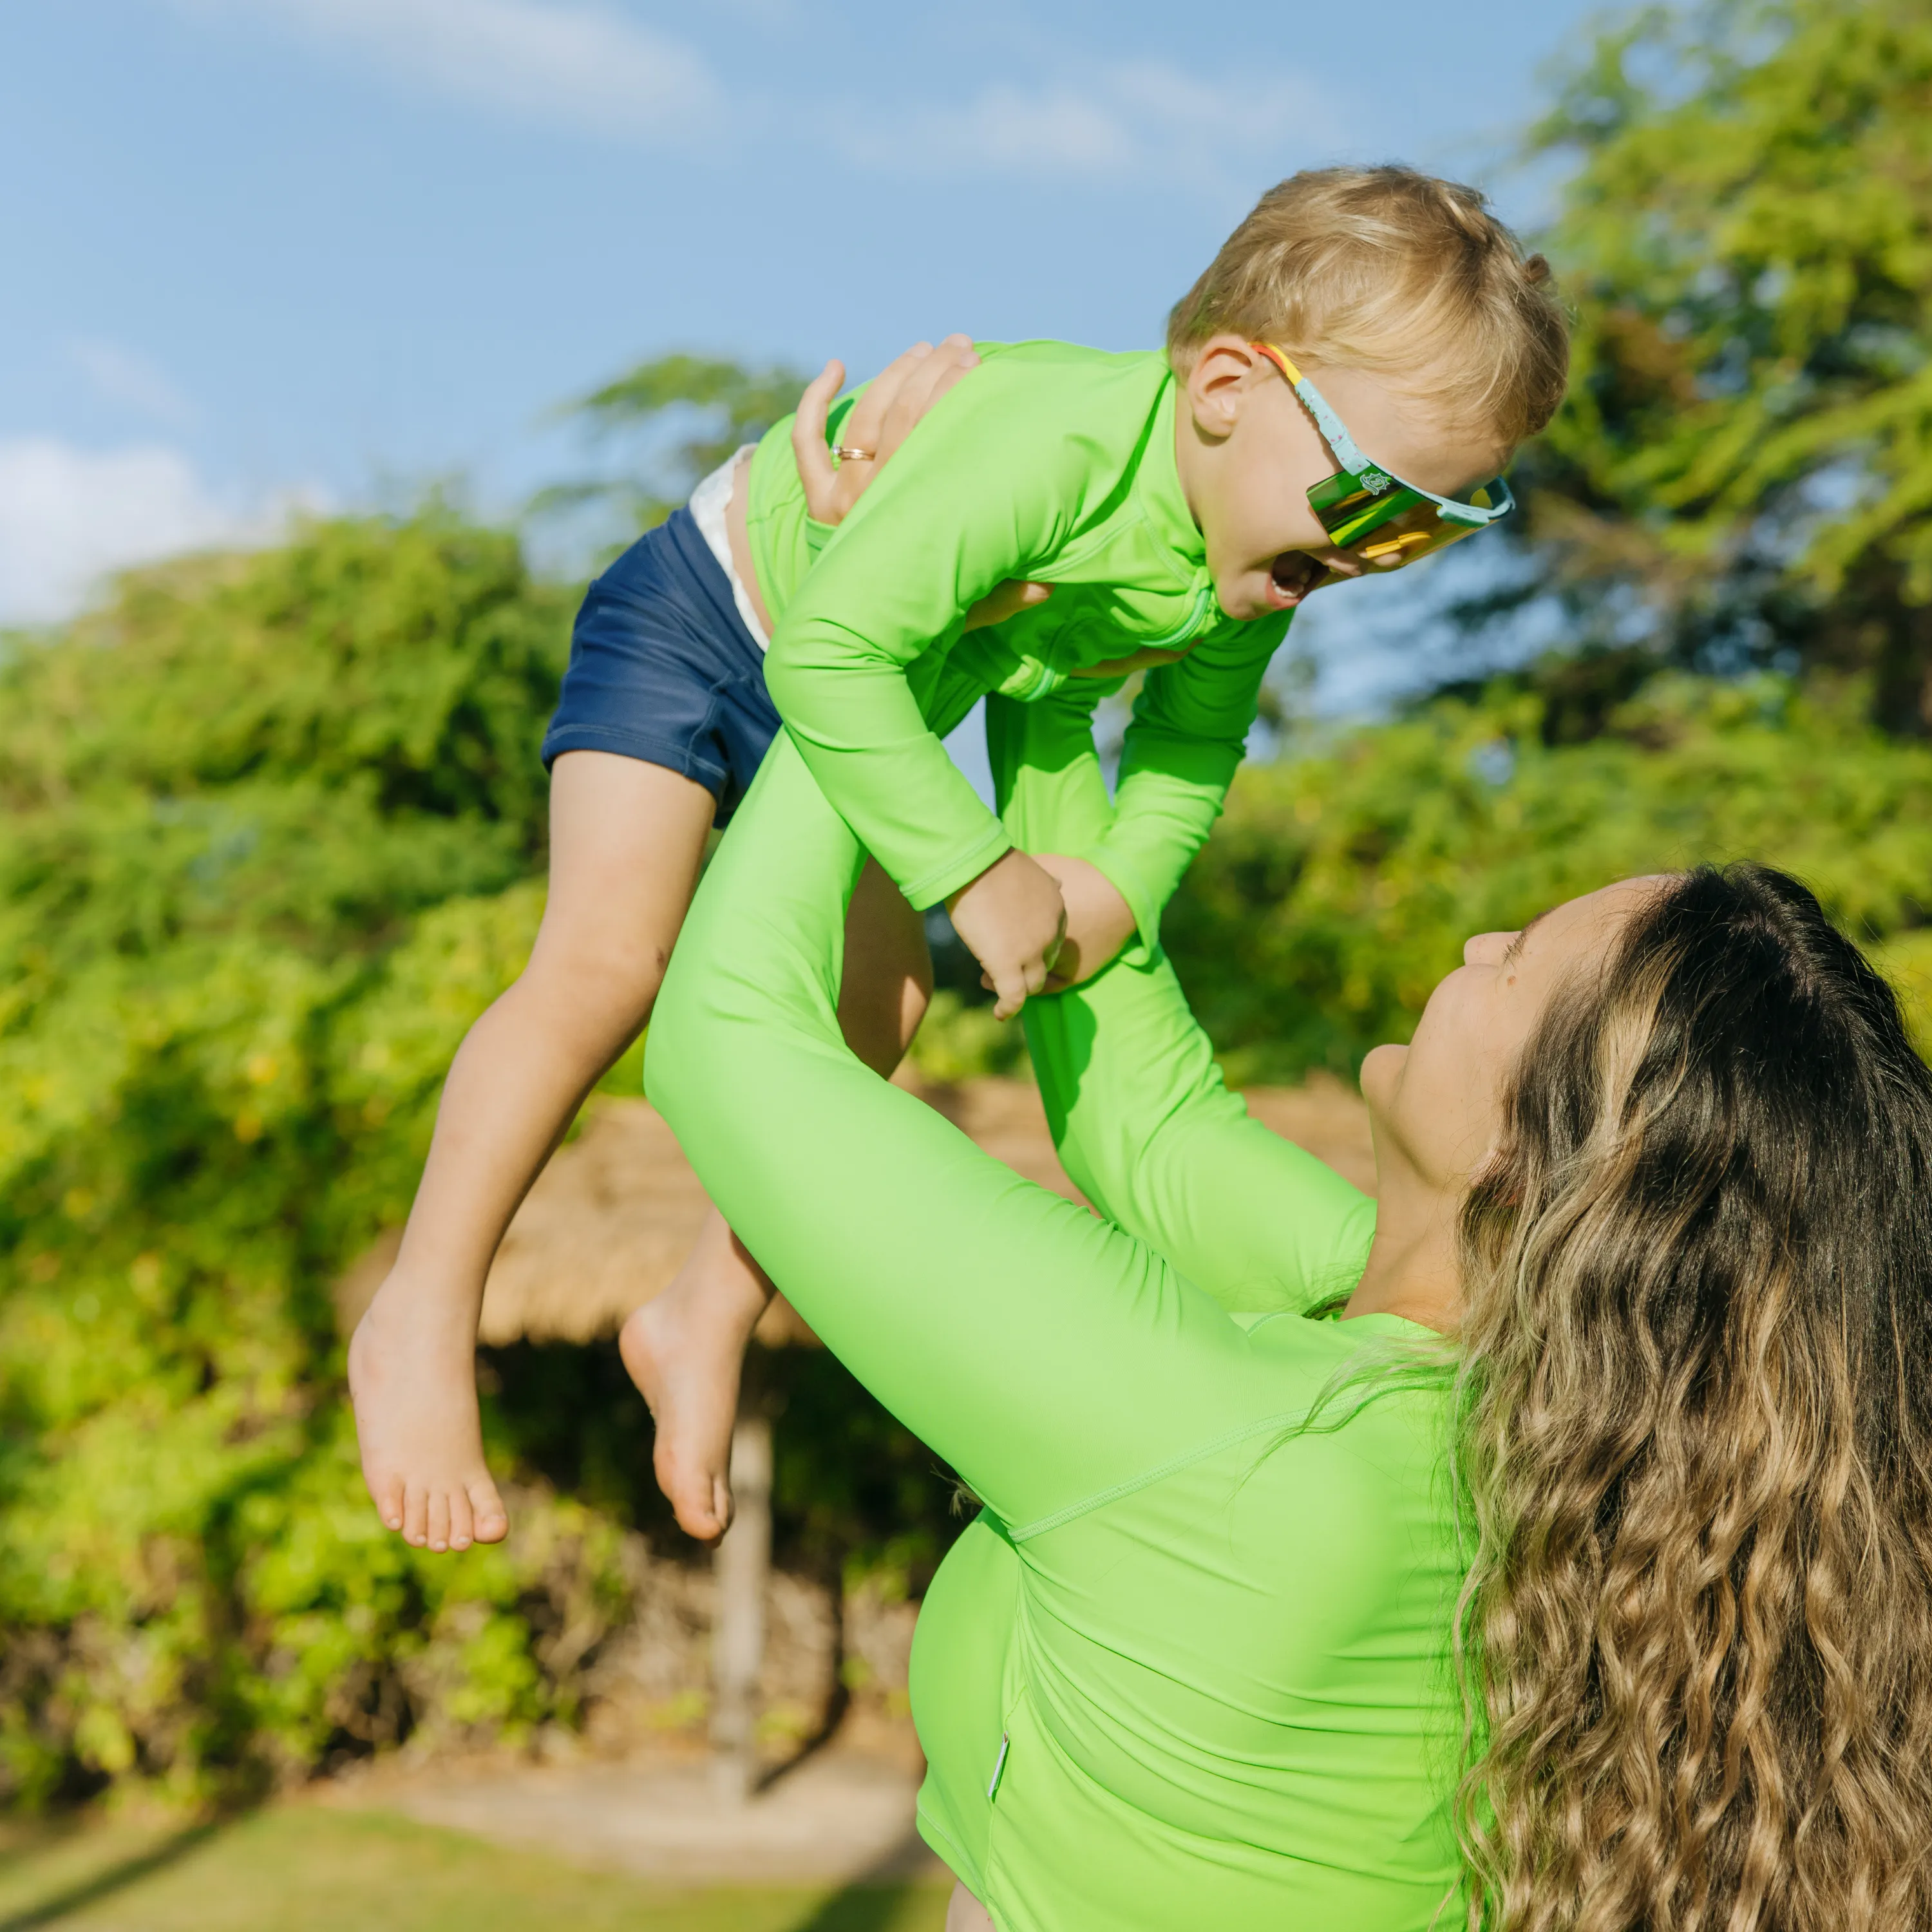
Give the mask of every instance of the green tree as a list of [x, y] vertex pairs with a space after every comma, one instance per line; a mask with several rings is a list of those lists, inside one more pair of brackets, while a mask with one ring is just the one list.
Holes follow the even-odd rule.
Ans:
[[1606, 712], [1588, 742], [1551, 744], [1544, 698], [1502, 683], [1472, 701], [1440, 700], [1412, 717], [1352, 730], [1238, 776], [1226, 816], [1169, 908], [1166, 939], [1192, 1002], [1238, 1079], [1294, 1078], [1312, 1066], [1351, 1076], [1372, 1045], [1408, 1037], [1436, 980], [1454, 968], [1469, 934], [1512, 928], [1546, 907], [1617, 879], [1704, 861], [1753, 857], [1795, 871], [1902, 984], [1924, 1036], [1932, 957], [1925, 882], [1932, 879], [1932, 746], [1886, 737], [1848, 703], [1770, 674], [1726, 682], [1667, 674]]
[[[1526, 463], [1526, 582], [1465, 615], [1487, 622], [1497, 603], [1552, 595], [1564, 604], [1570, 636], [1599, 662], [1578, 687], [1615, 702], [1658, 658], [1719, 671], [1768, 664], [1855, 674], [1866, 683], [1876, 718], [1892, 731], [1932, 731], [1932, 11], [1922, 0], [1726, 0], [1694, 9], [1650, 8], [1601, 38], [1532, 138], [1532, 152], [1570, 166], [1548, 244], [1578, 315], [1571, 400]], [[1570, 724], [1601, 718], [1604, 702], [1588, 699]]]
[[514, 538], [432, 508], [416, 516], [318, 523], [280, 550], [184, 562], [130, 578], [105, 607], [52, 639], [19, 641], [0, 667], [0, 1790], [32, 1799], [131, 1774], [194, 1795], [240, 1789], [422, 1726], [513, 1730], [570, 1714], [577, 1678], [546, 1664], [544, 1631], [574, 1616], [608, 1626], [623, 1597], [616, 1526], [566, 1499], [530, 1496], [526, 1537], [475, 1564], [439, 1568], [376, 1532], [358, 1488], [328, 1285], [406, 1196], [442, 1070], [464, 1028], [520, 961], [536, 923], [543, 800], [535, 744], [565, 652], [568, 602], [526, 577]]
[[617, 508], [630, 532], [655, 526], [685, 501], [693, 486], [743, 443], [754, 442], [795, 407], [808, 377], [785, 364], [752, 368], [734, 361], [678, 353], [646, 361], [581, 398], [570, 410], [600, 443], [621, 445], [628, 451], [629, 475], [567, 483], [544, 491], [534, 506], [542, 513], [600, 502]]

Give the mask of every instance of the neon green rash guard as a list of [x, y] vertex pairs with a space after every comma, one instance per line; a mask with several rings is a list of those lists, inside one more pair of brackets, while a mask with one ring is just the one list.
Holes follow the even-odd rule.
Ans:
[[[1006, 833], [948, 758], [939, 740], [988, 692], [1030, 700], [1063, 692], [1088, 709], [1121, 683], [1077, 674], [1150, 646], [1188, 655], [1147, 674], [1123, 747], [1118, 813], [1084, 856], [1106, 873], [1134, 912], [1142, 961], [1156, 940], [1160, 910], [1217, 816], [1256, 715], [1262, 676], [1287, 630], [1288, 614], [1239, 624], [1222, 615], [1174, 461], [1176, 384], [1162, 354], [1110, 354], [1053, 341], [980, 346], [983, 360], [922, 419], [836, 532], [809, 522], [785, 422], [765, 436], [752, 464], [746, 518], [754, 565], [776, 622], [766, 671], [773, 700], [823, 790], [916, 907], [931, 906], [966, 884], [1008, 848]], [[964, 632], [965, 612], [1000, 583], [1023, 578], [1053, 585], [1049, 599], [997, 626]]]
[[[1447, 1406], [1438, 1371], [1376, 1366], [1424, 1336], [1399, 1318], [1308, 1318], [1359, 1276], [1372, 1230], [1373, 1204], [1319, 1162], [1259, 1127], [1226, 1090], [1165, 958], [1114, 964], [1087, 985], [1025, 1009], [1044, 1099], [1066, 1166], [1105, 1219], [1017, 1177], [917, 1100], [871, 1074], [844, 1046], [836, 1018], [844, 908], [863, 850], [782, 734], [703, 883], [666, 978], [646, 1054], [646, 1084], [721, 1209], [817, 1331], [874, 1395], [955, 1468], [984, 1505], [943, 1563], [922, 1610], [913, 1657], [912, 1705], [930, 1768], [918, 1802], [920, 1832], [1007, 1932], [1394, 1932], [1456, 1922], [1457, 1864], [1444, 1803], [1454, 1732], [1444, 1659], [1457, 1572], [1442, 1447]], [[1104, 837], [1107, 801], [1096, 773], [1053, 764], [1042, 710], [994, 704], [1009, 828], [1022, 846]]]

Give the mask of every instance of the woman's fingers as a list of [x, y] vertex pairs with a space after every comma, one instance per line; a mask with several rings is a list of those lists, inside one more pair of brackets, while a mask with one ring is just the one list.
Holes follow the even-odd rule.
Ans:
[[921, 340], [909, 347], [871, 380], [844, 420], [838, 439], [842, 445], [878, 452], [887, 412], [910, 377], [933, 353], [932, 344]]
[[795, 458], [805, 492], [808, 514], [824, 521], [832, 506], [836, 474], [826, 442], [826, 425], [830, 404], [844, 384], [845, 373], [843, 363], [834, 358], [806, 388], [797, 406], [790, 434]]
[[886, 435], [887, 416], [908, 382], [934, 352], [931, 344], [922, 340], [911, 346], [870, 381], [842, 421], [838, 440], [842, 447], [869, 452], [870, 455], [842, 459], [826, 497], [826, 508], [812, 512], [822, 521], [840, 523], [864, 490], [895, 443]]
[[872, 380], [842, 421], [838, 440], [842, 448], [868, 452], [833, 463], [826, 444], [826, 424], [830, 405], [844, 376], [842, 364], [830, 363], [802, 398], [793, 428], [794, 447], [810, 514], [818, 521], [838, 524], [923, 415], [979, 360], [969, 336], [956, 333], [935, 346], [922, 341], [910, 346]]
[[979, 359], [969, 338], [957, 334], [945, 339], [908, 375], [888, 406], [881, 434], [880, 460], [897, 448], [932, 406], [970, 369], [977, 366]]
[[890, 385], [882, 379], [868, 388], [861, 404], [872, 404], [860, 428], [857, 408], [848, 420], [849, 433], [841, 439], [872, 452], [872, 460], [849, 462], [841, 469], [836, 498], [841, 515], [846, 514], [932, 405], [979, 361], [968, 338], [958, 334], [946, 338], [935, 349], [921, 345], [921, 354], [902, 358], [893, 367]]

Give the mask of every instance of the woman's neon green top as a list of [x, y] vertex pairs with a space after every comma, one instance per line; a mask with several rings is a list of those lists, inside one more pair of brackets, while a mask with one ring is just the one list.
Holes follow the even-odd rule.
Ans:
[[[1458, 1868], [1444, 1801], [1454, 1735], [1443, 1660], [1457, 1572], [1440, 1446], [1446, 1406], [1438, 1379], [1414, 1374], [1342, 1388], [1310, 1430], [1298, 1427], [1336, 1378], [1424, 1334], [1396, 1317], [1306, 1318], [1359, 1275], [1372, 1229], [1373, 1204], [1322, 1163], [1258, 1126], [1225, 1088], [1166, 961], [1116, 964], [1088, 985], [1025, 1010], [1044, 1099], [1068, 1169], [1108, 1218], [1099, 1219], [986, 1156], [935, 1112], [868, 1072], [844, 1046], [836, 1019], [843, 908], [864, 854], [782, 735], [705, 878], [668, 971], [649, 1039], [646, 1082], [721, 1210], [820, 1335], [879, 1399], [957, 1470], [985, 1505], [944, 1562], [922, 1609], [913, 1658], [913, 1708], [930, 1768], [918, 1803], [920, 1831], [1007, 1932], [1422, 1932], [1454, 1892]], [[994, 703], [995, 748], [1016, 840], [1040, 850], [1103, 836], [1108, 806], [1096, 773], [1054, 763], [1054, 710]]]
[[[947, 757], [939, 740], [988, 692], [1033, 700], [1063, 690], [1071, 673], [1154, 646], [1189, 654], [1147, 674], [1123, 748], [1118, 813], [1087, 856], [1108, 874], [1136, 915], [1142, 959], [1156, 938], [1160, 912], [1218, 814], [1255, 717], [1262, 674], [1287, 631], [1287, 614], [1238, 624], [1221, 614], [1174, 459], [1176, 384], [1162, 354], [1112, 354], [1050, 341], [980, 346], [983, 360], [924, 417], [835, 532], [808, 521], [785, 422], [765, 436], [752, 463], [746, 515], [754, 568], [776, 620], [766, 674], [776, 704], [823, 790], [916, 908], [934, 904], [976, 876], [1008, 848], [1005, 832]], [[1000, 583], [1021, 578], [1052, 584], [1052, 597], [997, 627], [962, 633], [966, 610]], [[1074, 680], [1088, 707], [1118, 683]]]

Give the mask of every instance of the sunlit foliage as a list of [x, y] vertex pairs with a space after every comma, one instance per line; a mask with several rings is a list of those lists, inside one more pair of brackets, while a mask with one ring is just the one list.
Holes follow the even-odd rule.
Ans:
[[1892, 730], [1932, 731], [1932, 15], [1921, 0], [1722, 0], [1713, 6], [1648, 8], [1600, 40], [1533, 136], [1533, 149], [1567, 170], [1558, 218], [1546, 238], [1579, 319], [1572, 400], [1526, 463], [1532, 587], [1564, 599], [1572, 643], [1642, 647], [1702, 668], [1829, 666], [1868, 674], [1874, 716]]
[[436, 512], [317, 525], [275, 552], [185, 563], [130, 580], [109, 605], [54, 640], [18, 644], [0, 670], [0, 1789], [34, 1798], [136, 1774], [191, 1794], [236, 1789], [431, 1724], [514, 1730], [569, 1712], [574, 1682], [546, 1660], [546, 1630], [616, 1616], [623, 1594], [614, 1527], [572, 1503], [529, 1496], [518, 1542], [460, 1566], [434, 1565], [380, 1534], [360, 1495], [328, 1288], [344, 1262], [405, 1204], [439, 1079], [461, 1030], [520, 962], [536, 922], [542, 821], [535, 741], [562, 658], [567, 605], [526, 578], [514, 539]]
[[1372, 1045], [1408, 1036], [1436, 980], [1454, 966], [1470, 934], [1512, 928], [1551, 904], [1613, 880], [1701, 860], [1750, 857], [1783, 866], [1805, 878], [1909, 992], [1922, 1029], [1932, 1006], [1932, 747], [1887, 738], [1869, 725], [1857, 687], [1814, 697], [1773, 674], [1730, 683], [1666, 674], [1606, 713], [1588, 742], [1546, 745], [1545, 699], [1504, 683], [1473, 702], [1446, 699], [1408, 719], [1358, 730], [1238, 778], [1228, 813], [1171, 908], [1166, 932], [1190, 995], [1235, 1073], [1247, 1079], [1291, 1077], [1312, 1066], [1350, 1074]]

